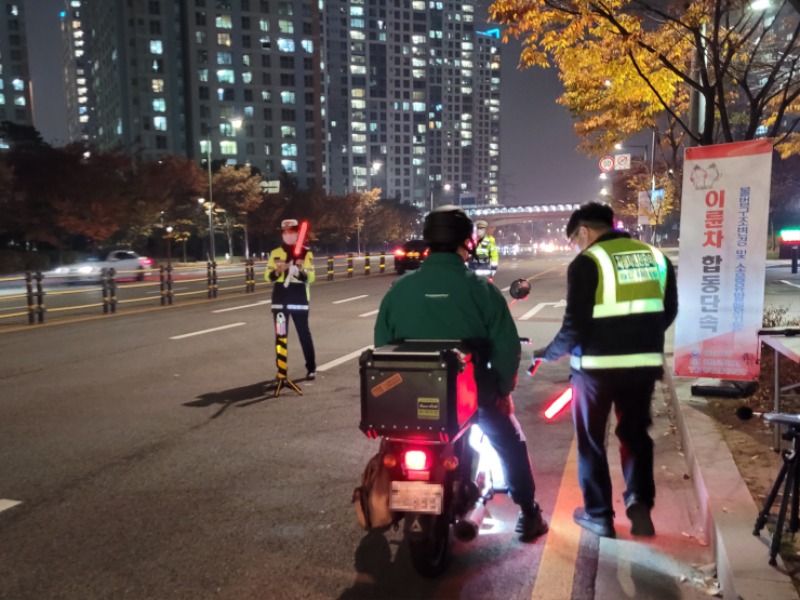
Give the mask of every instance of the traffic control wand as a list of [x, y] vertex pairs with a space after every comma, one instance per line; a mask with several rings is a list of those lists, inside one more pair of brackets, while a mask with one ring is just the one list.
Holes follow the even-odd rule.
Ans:
[[[556, 398], [546, 409], [544, 413], [545, 417], [549, 420], [554, 418], [558, 414], [571, 402], [573, 395], [573, 391], [571, 387], [569, 387]], [[532, 378], [543, 361], [539, 359], [533, 359], [533, 361], [527, 372]]]
[[[292, 253], [292, 264], [301, 256], [308, 229], [308, 221], [304, 221], [300, 224], [300, 228], [297, 240]], [[284, 287], [288, 287], [291, 277], [287, 272], [284, 282]]]

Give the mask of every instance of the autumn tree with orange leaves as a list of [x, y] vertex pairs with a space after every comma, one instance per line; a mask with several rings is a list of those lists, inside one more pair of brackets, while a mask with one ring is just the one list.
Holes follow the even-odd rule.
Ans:
[[[577, 118], [576, 129], [585, 150], [605, 151], [622, 138], [659, 125], [660, 116], [673, 120], [695, 146], [769, 137], [783, 157], [800, 153], [800, 134], [796, 131], [800, 117], [800, 71], [798, 45], [800, 22], [797, 11], [784, 0], [759, 11], [750, 0], [641, 1], [637, 0], [496, 0], [489, 9], [493, 20], [506, 26], [504, 38], [519, 37], [524, 45], [520, 63], [525, 66], [556, 66], [566, 91], [558, 100]], [[698, 127], [692, 123], [692, 108], [701, 116]]]

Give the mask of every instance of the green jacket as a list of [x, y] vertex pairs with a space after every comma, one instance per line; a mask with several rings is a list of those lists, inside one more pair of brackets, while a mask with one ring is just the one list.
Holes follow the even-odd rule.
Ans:
[[459, 256], [453, 253], [432, 253], [418, 270], [408, 273], [397, 280], [382, 300], [374, 331], [375, 347], [406, 339], [452, 339], [482, 341], [486, 347], [486, 355], [476, 367], [479, 388], [485, 399], [489, 383], [494, 387], [493, 393], [508, 394], [515, 388], [520, 359], [520, 343], [515, 323], [503, 296], [493, 284], [469, 270]]

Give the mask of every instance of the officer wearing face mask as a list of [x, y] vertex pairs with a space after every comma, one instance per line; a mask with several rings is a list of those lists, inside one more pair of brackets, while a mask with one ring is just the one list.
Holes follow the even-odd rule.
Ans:
[[309, 304], [310, 292], [309, 287], [315, 280], [313, 253], [303, 245], [295, 256], [295, 247], [298, 240], [299, 225], [296, 219], [286, 219], [281, 222], [282, 244], [270, 252], [265, 276], [265, 280], [273, 283], [272, 301], [271, 306], [276, 332], [279, 328], [279, 322], [288, 328], [289, 317], [294, 323], [304, 355], [308, 380], [315, 379], [316, 365], [314, 345], [309, 327]]
[[479, 220], [475, 222], [475, 243], [471, 254], [470, 267], [480, 275], [487, 275], [493, 278], [498, 267], [498, 249], [494, 237], [487, 234], [488, 223], [484, 220]]

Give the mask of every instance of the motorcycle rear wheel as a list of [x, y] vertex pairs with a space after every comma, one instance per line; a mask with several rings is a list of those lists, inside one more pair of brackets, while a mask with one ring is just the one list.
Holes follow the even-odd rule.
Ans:
[[[405, 518], [405, 536], [408, 542], [412, 564], [415, 570], [424, 577], [435, 577], [441, 574], [448, 566], [450, 555], [450, 525], [449, 518], [445, 515], [431, 515], [407, 514]], [[415, 531], [414, 525], [415, 519], [422, 531]]]

